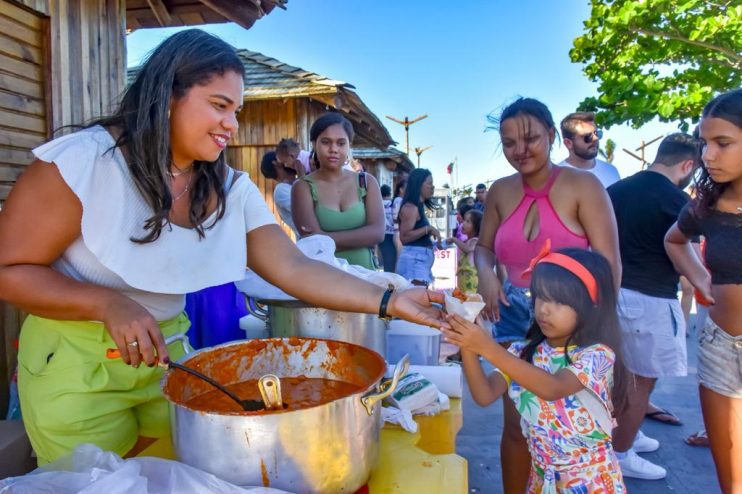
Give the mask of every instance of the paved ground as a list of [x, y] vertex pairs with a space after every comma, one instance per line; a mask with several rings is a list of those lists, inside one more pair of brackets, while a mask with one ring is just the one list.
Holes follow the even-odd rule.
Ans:
[[[693, 493], [714, 494], [720, 492], [716, 478], [709, 449], [687, 446], [682, 439], [701, 428], [702, 420], [697, 390], [696, 371], [696, 341], [693, 334], [688, 340], [689, 352], [689, 376], [682, 378], [660, 380], [652, 396], [653, 403], [671, 410], [684, 422], [683, 426], [670, 426], [646, 419], [642, 429], [646, 434], [659, 440], [661, 444], [658, 452], [642, 455], [648, 459], [667, 468], [668, 474], [666, 479], [659, 481], [646, 481], [627, 479], [627, 488], [630, 493]], [[499, 459], [499, 447], [502, 430], [502, 408], [499, 402], [487, 408], [478, 407], [467, 393], [464, 399], [464, 425], [457, 438], [457, 453], [467, 459], [469, 464], [469, 493], [497, 494], [502, 493]]]

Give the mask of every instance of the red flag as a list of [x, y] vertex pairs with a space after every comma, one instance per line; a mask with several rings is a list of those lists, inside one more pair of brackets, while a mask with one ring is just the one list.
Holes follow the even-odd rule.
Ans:
[[452, 174], [454, 166], [454, 164], [452, 161], [447, 167], [447, 172], [448, 174]]

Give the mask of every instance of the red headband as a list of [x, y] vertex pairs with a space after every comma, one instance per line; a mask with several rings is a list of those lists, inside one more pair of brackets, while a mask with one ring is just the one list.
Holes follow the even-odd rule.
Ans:
[[547, 239], [539, 254], [530, 261], [529, 267], [522, 274], [526, 276], [531, 274], [537, 265], [544, 262], [557, 265], [567, 270], [579, 278], [586, 288], [593, 303], [597, 305], [598, 301], [598, 286], [594, 277], [587, 268], [573, 258], [563, 254], [550, 252], [551, 246], [551, 240]]

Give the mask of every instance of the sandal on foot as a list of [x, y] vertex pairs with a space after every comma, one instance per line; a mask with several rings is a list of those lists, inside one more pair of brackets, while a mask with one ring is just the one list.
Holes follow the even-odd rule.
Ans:
[[678, 417], [677, 417], [671, 412], [665, 409], [658, 407], [658, 410], [647, 414], [644, 416], [647, 418], [670, 425], [679, 426], [683, 424]]
[[684, 439], [684, 442], [689, 445], [699, 447], [709, 447], [709, 442], [707, 434], [705, 429], [691, 435]]

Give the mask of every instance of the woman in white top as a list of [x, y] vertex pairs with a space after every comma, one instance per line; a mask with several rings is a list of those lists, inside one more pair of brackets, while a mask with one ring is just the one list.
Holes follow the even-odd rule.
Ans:
[[[238, 126], [237, 116], [242, 104], [244, 67], [232, 47], [214, 36], [195, 29], [174, 34], [155, 49], [128, 88], [116, 113], [80, 131], [54, 140], [34, 150], [37, 159], [19, 179], [0, 214], [0, 297], [31, 314], [24, 323], [19, 350], [19, 389], [25, 425], [41, 465], [55, 459], [87, 441], [122, 455], [135, 454], [157, 438], [169, 435], [168, 412], [158, 384], [162, 372], [154, 363], [182, 356], [182, 348], [164, 343], [166, 337], [186, 332], [189, 323], [182, 313], [185, 293], [243, 278], [246, 264], [265, 279], [310, 304], [346, 311], [394, 315], [438, 327], [442, 316], [430, 301], [442, 302], [441, 297], [421, 289], [394, 294], [303, 256], [276, 224], [257, 188], [246, 175], [227, 167], [223, 152]], [[106, 359], [105, 349], [116, 346], [123, 360]]]

